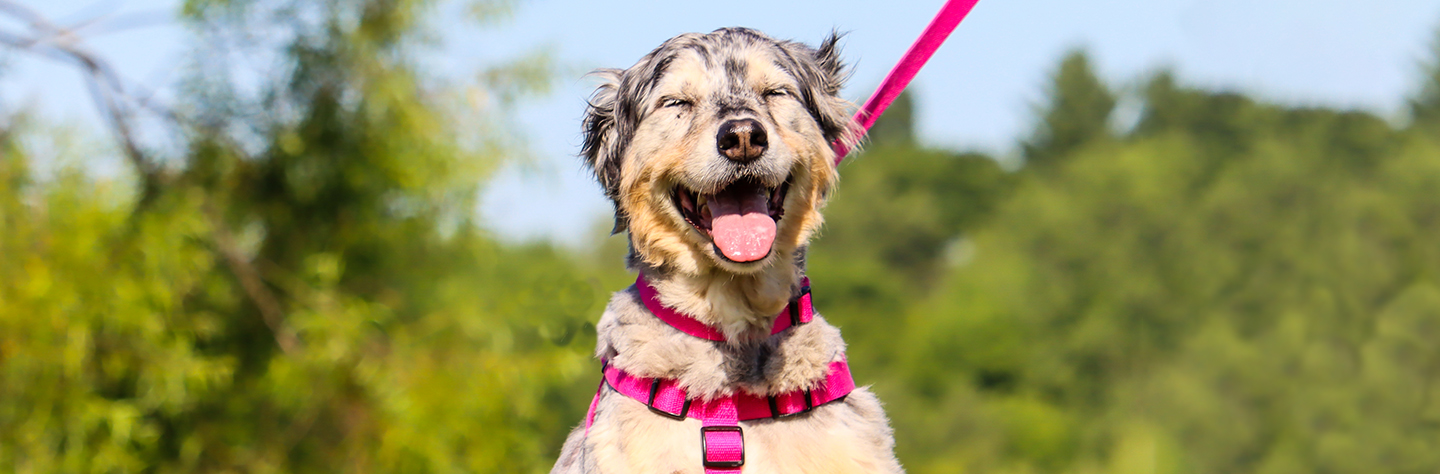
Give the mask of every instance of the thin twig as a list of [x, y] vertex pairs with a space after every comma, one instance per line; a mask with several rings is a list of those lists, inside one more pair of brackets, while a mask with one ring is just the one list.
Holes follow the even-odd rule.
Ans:
[[270, 328], [279, 347], [287, 354], [293, 354], [298, 346], [298, 338], [283, 320], [283, 307], [265, 284], [260, 273], [239, 250], [222, 218], [207, 202], [202, 208], [208, 219], [214, 232], [217, 249], [244, 290], [260, 312], [264, 322]]
[[[135, 139], [130, 122], [132, 117], [130, 110], [119, 98], [123, 96], [123, 92], [112, 72], [104, 62], [83, 51], [54, 43], [44, 43], [43, 47], [78, 64], [86, 73], [86, 83], [92, 98], [115, 132], [117, 139], [121, 142], [124, 153], [145, 181], [154, 181], [160, 179], [159, 166], [148, 160]], [[0, 43], [18, 49], [35, 52], [36, 48], [42, 47], [42, 43], [34, 40], [17, 37], [9, 33], [0, 32]]]

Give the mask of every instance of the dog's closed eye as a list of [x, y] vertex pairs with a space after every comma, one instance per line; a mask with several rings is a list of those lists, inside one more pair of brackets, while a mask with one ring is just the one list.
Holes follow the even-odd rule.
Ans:
[[661, 108], [678, 107], [686, 107], [694, 104], [690, 101], [685, 99], [671, 97], [673, 98], [665, 98], [661, 100]]

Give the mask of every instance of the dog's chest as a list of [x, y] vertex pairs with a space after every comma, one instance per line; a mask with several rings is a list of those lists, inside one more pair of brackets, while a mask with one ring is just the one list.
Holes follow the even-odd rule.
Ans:
[[[889, 458], [883, 422], [866, 416], [867, 411], [878, 411], [878, 405], [868, 391], [858, 390], [845, 400], [818, 408], [813, 412], [796, 418], [739, 423], [744, 431], [745, 474], [796, 473], [813, 473], [817, 474], [895, 472], [886, 468]], [[586, 442], [600, 472], [643, 472], [700, 474], [704, 472], [699, 437], [701, 421], [693, 419], [679, 421], [656, 415], [635, 400], [618, 395], [604, 399], [600, 408], [600, 415]]]
[[725, 370], [728, 379], [738, 386], [752, 390], [771, 385], [772, 378], [777, 378], [779, 374], [775, 367], [783, 365], [784, 361], [776, 361], [775, 366], [769, 365], [776, 350], [776, 345], [772, 340], [766, 342], [729, 347], [723, 346], [719, 347], [725, 362]]
[[[617, 368], [638, 377], [670, 379], [685, 390], [687, 398], [711, 399], [744, 393], [764, 397], [815, 388], [825, 382], [832, 363], [843, 360], [845, 347], [839, 331], [817, 314], [810, 322], [786, 329], [763, 340], [737, 343], [711, 341], [678, 331], [649, 312], [632, 290], [616, 293], [597, 327], [597, 355]], [[798, 473], [901, 472], [891, 453], [888, 424], [876, 398], [862, 387], [831, 403], [823, 404], [804, 414], [788, 418], [739, 421], [744, 434], [745, 473]], [[641, 401], [613, 390], [604, 390], [596, 403], [594, 425], [584, 437], [587, 461], [600, 472], [627, 472], [702, 473], [700, 433], [702, 422], [695, 418], [677, 420], [654, 413]]]

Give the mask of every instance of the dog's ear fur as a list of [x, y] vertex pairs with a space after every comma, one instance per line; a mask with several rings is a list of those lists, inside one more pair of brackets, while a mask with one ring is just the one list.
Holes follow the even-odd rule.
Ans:
[[614, 226], [611, 231], [613, 235], [625, 230], [624, 220], [618, 207], [619, 182], [621, 174], [620, 151], [618, 147], [617, 112], [621, 79], [624, 71], [617, 69], [598, 69], [590, 74], [602, 79], [589, 100], [583, 123], [584, 136], [581, 155], [586, 165], [591, 168], [605, 193], [616, 205]]
[[850, 115], [854, 104], [839, 97], [839, 93], [849, 76], [849, 72], [841, 60], [839, 42], [844, 35], [833, 30], [820, 44], [818, 48], [812, 49], [800, 43], [788, 42], [784, 45], [786, 50], [801, 66], [797, 78], [801, 83], [803, 101], [819, 125], [827, 142], [840, 141], [853, 150], [861, 137], [859, 128]]
[[845, 35], [833, 30], [822, 42], [814, 54], [816, 63], [826, 77], [825, 92], [829, 95], [837, 95], [843, 84], [848, 77], [844, 65], [840, 59], [839, 40]]
[[617, 112], [621, 79], [624, 71], [617, 69], [598, 69], [590, 74], [602, 79], [589, 100], [583, 124], [584, 136], [582, 148], [582, 156], [586, 165], [594, 171], [597, 180], [611, 200], [617, 198], [620, 175], [620, 157], [618, 147]]

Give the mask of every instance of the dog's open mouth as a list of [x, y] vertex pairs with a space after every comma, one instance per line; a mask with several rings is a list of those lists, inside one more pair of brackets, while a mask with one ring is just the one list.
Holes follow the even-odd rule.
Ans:
[[699, 193], [680, 185], [675, 187], [674, 200], [682, 216], [703, 235], [711, 239], [719, 254], [731, 261], [743, 263], [761, 260], [770, 253], [777, 233], [777, 223], [782, 216], [785, 196], [789, 186], [788, 180], [778, 186], [770, 187], [749, 179], [741, 179], [712, 194]]

